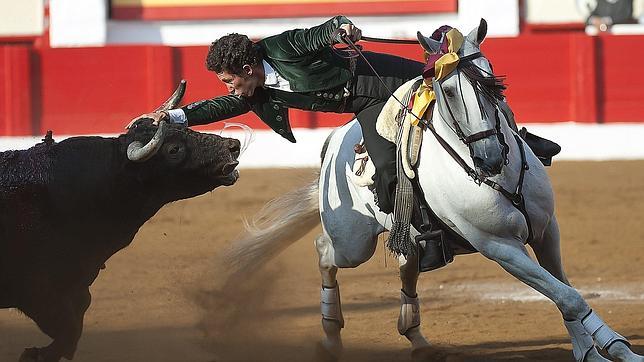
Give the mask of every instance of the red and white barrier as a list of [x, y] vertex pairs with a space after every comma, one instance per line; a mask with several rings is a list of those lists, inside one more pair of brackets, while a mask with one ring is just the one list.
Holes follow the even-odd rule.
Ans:
[[[627, 124], [621, 123], [599, 124], [573, 123], [569, 122], [552, 124], [527, 124], [528, 128], [531, 132], [555, 141], [562, 146], [562, 152], [555, 158], [555, 162], [566, 160], [621, 160], [644, 159], [644, 149], [641, 145], [641, 139], [644, 139], [644, 124]], [[320, 151], [325, 140], [333, 129], [324, 127], [315, 129], [299, 128], [293, 130], [298, 142], [294, 144], [287, 141], [273, 131], [262, 129], [254, 130], [254, 139], [240, 158], [240, 168], [304, 167], [320, 167]], [[41, 141], [42, 136], [37, 137], [0, 137], [0, 151], [15, 149], [25, 149]], [[245, 136], [243, 132], [226, 131], [226, 135], [243, 140]], [[69, 136], [54, 134], [54, 140], [59, 142]]]

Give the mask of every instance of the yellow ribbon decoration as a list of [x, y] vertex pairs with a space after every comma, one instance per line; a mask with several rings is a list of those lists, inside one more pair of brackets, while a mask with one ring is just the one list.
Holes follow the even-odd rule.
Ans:
[[[434, 79], [439, 80], [445, 77], [457, 68], [460, 59], [457, 54], [463, 43], [464, 39], [461, 33], [456, 29], [451, 29], [445, 35], [448, 42], [448, 53], [445, 54], [435, 62], [435, 74]], [[424, 81], [416, 92], [412, 109], [412, 113], [422, 119], [429, 105], [436, 97], [431, 82], [429, 85]], [[419, 123], [418, 118], [409, 115], [411, 124], [415, 126]]]
[[419, 117], [417, 118], [422, 118], [428, 107], [431, 102], [436, 99], [434, 90], [430, 83], [429, 87], [424, 80], [418, 89], [415, 94], [414, 101], [412, 109], [412, 114], [408, 114], [411, 124], [414, 126], [418, 125], [419, 121], [416, 117], [412, 116], [413, 114]]

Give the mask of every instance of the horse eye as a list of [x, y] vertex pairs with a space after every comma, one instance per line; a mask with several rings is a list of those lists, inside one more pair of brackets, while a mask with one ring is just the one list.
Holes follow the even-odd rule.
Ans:
[[174, 146], [170, 148], [169, 153], [171, 154], [175, 154], [179, 151], [179, 147], [178, 146]]
[[445, 95], [450, 98], [454, 96], [454, 91], [452, 89], [448, 88], [444, 90]]

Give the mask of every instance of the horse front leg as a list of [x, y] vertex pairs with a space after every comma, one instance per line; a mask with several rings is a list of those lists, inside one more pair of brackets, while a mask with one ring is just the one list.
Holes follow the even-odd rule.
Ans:
[[398, 332], [406, 337], [412, 343], [412, 360], [417, 361], [424, 361], [437, 357], [431, 348], [429, 343], [421, 332], [420, 323], [420, 310], [419, 301], [417, 293], [417, 282], [419, 274], [418, 257], [415, 255], [411, 255], [406, 258], [403, 256], [399, 256], [399, 265], [400, 277], [402, 286], [401, 291], [401, 306], [398, 321]]
[[338, 268], [334, 262], [334, 251], [332, 243], [328, 236], [322, 234], [317, 237], [315, 241], [316, 248], [319, 256], [319, 268], [322, 280], [321, 299], [322, 326], [325, 333], [325, 339], [318, 346], [316, 353], [317, 360], [322, 361], [337, 361], [341, 356], [343, 347], [341, 337], [341, 330], [344, 326], [344, 320], [342, 314], [339, 287], [336, 277]]
[[[589, 311], [586, 317], [569, 320], [564, 319], [564, 323], [570, 335], [575, 358], [580, 361], [593, 362], [608, 361], [599, 354], [595, 346], [594, 337], [599, 347], [604, 348], [611, 357], [621, 361], [644, 362], [644, 357], [637, 355], [629, 348], [629, 344], [624, 337], [611, 330], [594, 312]], [[561, 260], [559, 227], [554, 217], [546, 229], [543, 239], [530, 243], [540, 265], [544, 268], [553, 276], [566, 285], [571, 286], [565, 274]]]

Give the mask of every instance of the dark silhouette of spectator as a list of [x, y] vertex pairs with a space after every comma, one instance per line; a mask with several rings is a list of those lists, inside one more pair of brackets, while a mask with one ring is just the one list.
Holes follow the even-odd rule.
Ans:
[[633, 16], [633, 0], [596, 0], [596, 6], [591, 11], [586, 23], [597, 28], [600, 31], [607, 31], [615, 24], [624, 24], [635, 23], [635, 20]]

